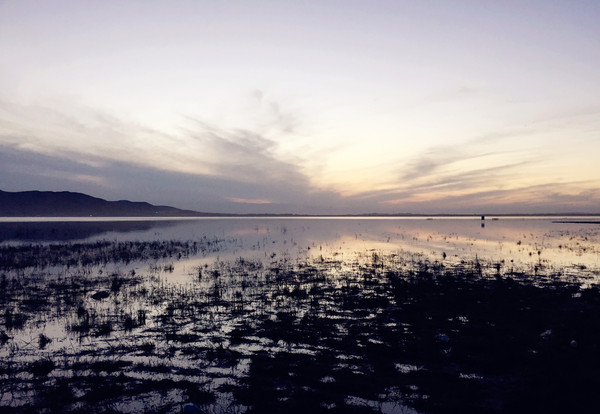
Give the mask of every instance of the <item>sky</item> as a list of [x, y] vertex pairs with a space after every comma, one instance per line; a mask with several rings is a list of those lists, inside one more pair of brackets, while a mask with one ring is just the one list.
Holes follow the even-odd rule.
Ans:
[[207, 212], [240, 213], [350, 214], [369, 213], [600, 213], [600, 4], [597, 0], [347, 1], [156, 1], [0, 0], [0, 189], [7, 191], [41, 190], [82, 192], [110, 200], [126, 199]]

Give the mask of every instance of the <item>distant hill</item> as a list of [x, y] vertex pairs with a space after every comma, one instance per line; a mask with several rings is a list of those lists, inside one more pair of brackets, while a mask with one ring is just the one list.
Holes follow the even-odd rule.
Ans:
[[87, 217], [91, 216], [102, 217], [154, 217], [201, 216], [214, 216], [215, 214], [204, 213], [188, 210], [183, 210], [167, 206], [157, 206], [144, 202], [134, 202], [125, 200], [115, 201], [109, 201], [80, 193], [72, 192], [31, 191], [17, 192], [8, 192], [0, 190], [0, 216], [7, 217]]

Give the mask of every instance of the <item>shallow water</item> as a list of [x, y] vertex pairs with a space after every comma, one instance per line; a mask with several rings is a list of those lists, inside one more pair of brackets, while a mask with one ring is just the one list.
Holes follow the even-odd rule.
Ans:
[[[547, 375], [540, 367], [524, 374], [510, 363], [535, 366], [543, 359], [595, 366], [598, 348], [596, 303], [600, 303], [597, 285], [600, 274], [600, 224], [554, 223], [557, 218], [505, 218], [481, 220], [461, 218], [409, 219], [383, 218], [231, 218], [225, 219], [40, 221], [0, 222], [1, 306], [0, 346], [1, 368], [0, 407], [16, 412], [45, 410], [101, 412], [109, 408], [121, 412], [180, 412], [183, 404], [192, 401], [208, 412], [272, 412], [309, 410], [327, 412], [445, 412], [455, 409], [501, 412], [515, 411], [513, 397], [497, 390], [507, 380], [522, 393], [540, 391], [528, 382]], [[470, 401], [456, 401], [443, 391], [450, 388]], [[569, 380], [569, 371], [563, 367], [557, 372]], [[485, 349], [500, 347], [491, 357]], [[571, 390], [569, 397], [582, 397]]]
[[69, 219], [65, 221], [48, 220], [23, 222], [0, 221], [0, 243], [54, 242], [92, 242], [102, 240], [116, 241], [197, 240], [203, 237], [225, 240], [229, 242], [219, 250], [218, 256], [254, 256], [280, 254], [292, 257], [306, 254], [351, 254], [369, 251], [393, 252], [398, 250], [419, 253], [438, 259], [445, 251], [447, 260], [470, 260], [475, 257], [498, 261], [505, 260], [527, 265], [535, 263], [564, 267], [597, 265], [600, 257], [600, 224], [556, 223], [562, 218], [489, 218], [485, 221], [469, 218], [242, 218], [163, 219], [159, 220], [136, 219], [132, 222], [125, 219]]

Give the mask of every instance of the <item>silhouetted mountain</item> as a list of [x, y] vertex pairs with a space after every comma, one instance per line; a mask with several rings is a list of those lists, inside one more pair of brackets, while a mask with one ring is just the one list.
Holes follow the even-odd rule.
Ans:
[[109, 201], [80, 193], [68, 192], [35, 191], [13, 192], [7, 192], [0, 190], [0, 216], [19, 217], [87, 217], [91, 216], [104, 217], [143, 217], [212, 216], [216, 214], [202, 213], [189, 210], [183, 210], [167, 206], [157, 206], [144, 202], [134, 202], [125, 200]]

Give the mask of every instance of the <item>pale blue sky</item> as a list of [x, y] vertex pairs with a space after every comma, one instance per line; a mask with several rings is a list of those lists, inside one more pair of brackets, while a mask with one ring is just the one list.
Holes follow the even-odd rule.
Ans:
[[206, 211], [327, 213], [390, 212], [600, 212], [600, 22], [600, 3], [596, 1], [172, 1], [18, 1], [0, 1], [0, 189], [11, 191], [35, 189], [80, 191], [108, 199], [126, 198]]

